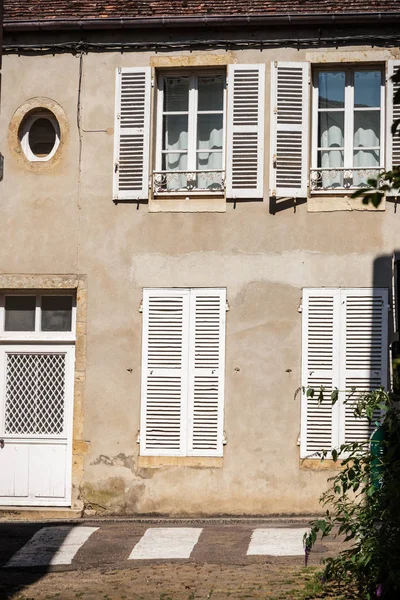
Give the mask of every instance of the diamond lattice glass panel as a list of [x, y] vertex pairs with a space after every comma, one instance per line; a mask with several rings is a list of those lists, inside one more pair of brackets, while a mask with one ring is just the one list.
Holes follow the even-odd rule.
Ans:
[[64, 426], [65, 390], [65, 378], [66, 358], [65, 354], [35, 353], [7, 353], [6, 378], [5, 423], [5, 433], [17, 435], [27, 434], [56, 435], [62, 434]]

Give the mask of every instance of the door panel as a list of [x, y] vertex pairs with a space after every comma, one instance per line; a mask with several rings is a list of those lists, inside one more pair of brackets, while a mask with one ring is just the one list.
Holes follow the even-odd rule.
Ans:
[[28, 465], [29, 461], [29, 448], [27, 445], [8, 443], [6, 442], [3, 449], [0, 449], [0, 498], [3, 497], [10, 499], [14, 497], [19, 498], [27, 498], [29, 494], [29, 469]]
[[66, 493], [66, 445], [53, 445], [47, 444], [45, 445], [39, 445], [31, 446], [30, 453], [29, 469], [30, 475], [30, 489], [33, 491], [36, 498], [56, 498], [61, 499], [65, 497]]

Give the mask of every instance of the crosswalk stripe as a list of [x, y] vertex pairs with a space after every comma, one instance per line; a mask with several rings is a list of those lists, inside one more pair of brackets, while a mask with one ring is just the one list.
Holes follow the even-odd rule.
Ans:
[[56, 565], [64, 565], [71, 564], [74, 557], [80, 548], [97, 529], [97, 527], [65, 526], [56, 526], [52, 527], [45, 527], [36, 532], [33, 536], [19, 551], [15, 553], [4, 567], [6, 568], [15, 567], [26, 567]]
[[133, 549], [128, 560], [137, 559], [178, 559], [189, 558], [191, 553], [199, 538], [203, 528], [173, 528], [153, 528], [147, 529], [145, 533]]
[[255, 529], [252, 534], [249, 546], [247, 551], [247, 555], [262, 555], [287, 556], [304, 555], [303, 539], [303, 535], [309, 531], [308, 529], [294, 528], [268, 528], [266, 529]]

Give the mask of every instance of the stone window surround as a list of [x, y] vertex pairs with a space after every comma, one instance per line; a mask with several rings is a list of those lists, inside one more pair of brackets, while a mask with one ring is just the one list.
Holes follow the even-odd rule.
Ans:
[[[13, 158], [17, 160], [20, 165], [30, 171], [37, 173], [43, 173], [54, 167], [64, 155], [66, 145], [69, 138], [69, 126], [66, 115], [62, 107], [58, 103], [51, 99], [44, 97], [35, 97], [29, 99], [17, 108], [10, 121], [8, 133], [8, 139], [10, 151]], [[21, 125], [26, 117], [34, 110], [38, 110], [43, 109], [50, 111], [56, 120], [58, 124], [60, 139], [57, 149], [54, 154], [49, 160], [41, 161], [32, 161], [28, 159], [22, 147], [19, 134]]]

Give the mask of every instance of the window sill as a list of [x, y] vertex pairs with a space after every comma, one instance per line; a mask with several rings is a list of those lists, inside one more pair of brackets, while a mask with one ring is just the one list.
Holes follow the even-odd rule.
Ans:
[[319, 471], [336, 471], [340, 470], [341, 466], [341, 461], [339, 460], [335, 462], [331, 459], [324, 459], [322, 462], [320, 458], [314, 459], [310, 459], [304, 458], [306, 459], [300, 459], [300, 469], [304, 470]]
[[183, 457], [171, 456], [138, 456], [138, 468], [179, 467], [208, 468], [223, 468], [223, 457], [208, 457], [202, 456], [196, 457], [187, 456]]
[[149, 212], [226, 212], [226, 203], [224, 195], [202, 196], [176, 196], [171, 196], [155, 197], [149, 200]]
[[382, 200], [378, 208], [373, 207], [372, 204], [364, 205], [361, 198], [353, 198], [345, 192], [341, 194], [337, 192], [332, 194], [318, 195], [313, 194], [308, 198], [307, 207], [308, 212], [322, 212], [345, 211], [366, 211], [381, 212], [385, 210], [385, 199]]

